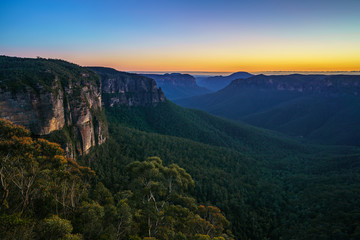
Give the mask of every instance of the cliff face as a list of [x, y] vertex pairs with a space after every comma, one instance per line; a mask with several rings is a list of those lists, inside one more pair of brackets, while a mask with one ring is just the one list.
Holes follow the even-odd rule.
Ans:
[[104, 105], [108, 107], [112, 107], [117, 105], [134, 106], [154, 106], [160, 102], [164, 102], [166, 99], [161, 89], [158, 89], [155, 80], [135, 74], [128, 73], [116, 71], [115, 69], [98, 67], [91, 67], [91, 69], [100, 75], [102, 79], [102, 97]]
[[99, 77], [95, 74], [88, 70], [63, 61], [39, 59], [27, 59], [4, 57], [0, 57], [0, 117], [13, 121], [14, 123], [23, 125], [30, 129], [34, 134], [42, 136], [47, 136], [60, 143], [66, 151], [68, 156], [73, 157], [87, 153], [92, 146], [105, 142], [107, 134], [107, 128], [101, 104], [101, 83]]
[[63, 101], [64, 95], [62, 91], [59, 91], [58, 83], [54, 83], [54, 92], [49, 92], [39, 85], [38, 92], [33, 91], [30, 87], [26, 87], [24, 91], [16, 92], [12, 92], [5, 88], [0, 90], [0, 109], [1, 107], [0, 117], [8, 119], [17, 124], [23, 125], [31, 129], [32, 132], [38, 135], [45, 135], [51, 133], [52, 131], [61, 129], [65, 124], [65, 119]]

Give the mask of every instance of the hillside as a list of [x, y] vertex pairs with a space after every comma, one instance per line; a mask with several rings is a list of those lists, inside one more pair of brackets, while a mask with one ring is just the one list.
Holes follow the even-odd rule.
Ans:
[[188, 110], [178, 106], [170, 101], [166, 101], [153, 108], [142, 107], [132, 108], [125, 107], [111, 108], [106, 109], [108, 121], [117, 122], [124, 126], [144, 131], [185, 138], [211, 145], [226, 147], [244, 152], [253, 152], [270, 153], [273, 146], [278, 148], [280, 144], [284, 152], [290, 149], [303, 150], [303, 145], [296, 141], [285, 137], [277, 133], [254, 127], [244, 124], [240, 124], [233, 121], [218, 118], [204, 112], [195, 110]]
[[162, 74], [164, 75], [156, 74], [141, 74], [144, 76], [154, 79], [159, 87], [163, 90], [167, 98], [171, 100], [189, 97], [199, 95], [205, 94], [210, 92], [209, 90], [203, 87], [198, 86], [194, 77], [188, 74], [173, 73], [169, 74]]
[[[339, 234], [349, 237], [356, 236], [355, 223], [347, 224], [351, 217], [356, 215], [354, 205], [360, 190], [358, 183], [360, 168], [359, 149], [347, 147], [323, 147], [306, 145], [272, 132], [218, 118], [200, 111], [188, 110], [177, 106], [170, 102], [163, 102], [154, 107], [119, 107], [106, 109], [111, 138], [107, 143], [84, 159], [98, 172], [101, 180], [116, 191], [123, 187], [113, 182], [123, 182], [123, 165], [133, 161], [155, 155], [161, 157], [165, 163], [176, 163], [188, 171], [194, 178], [196, 185], [193, 195], [203, 203], [211, 203], [222, 209], [232, 225], [232, 229], [237, 239], [278, 239], [282, 237], [286, 239], [296, 236], [296, 239], [313, 239], [321, 233], [325, 239], [334, 234], [323, 229], [336, 223]], [[352, 201], [341, 203], [343, 193]], [[314, 214], [320, 217], [314, 219]], [[332, 192], [334, 188], [340, 190]], [[319, 203], [322, 207], [318, 208]]]
[[214, 92], [219, 90], [225, 87], [230, 84], [233, 80], [240, 79], [245, 79], [250, 77], [254, 75], [251, 74], [246, 72], [237, 72], [231, 74], [227, 76], [221, 76], [204, 77], [200, 77], [196, 78], [198, 85], [206, 88]]
[[180, 106], [201, 109], [213, 114], [239, 121], [243, 121], [256, 126], [282, 132], [291, 136], [309, 139], [315, 143], [349, 145], [360, 145], [360, 129], [357, 123], [360, 119], [360, 100], [359, 96], [360, 76], [354, 76], [336, 75], [332, 76], [320, 75], [303, 75], [269, 76], [259, 75], [243, 80], [236, 80], [223, 90], [212, 94], [176, 101]]

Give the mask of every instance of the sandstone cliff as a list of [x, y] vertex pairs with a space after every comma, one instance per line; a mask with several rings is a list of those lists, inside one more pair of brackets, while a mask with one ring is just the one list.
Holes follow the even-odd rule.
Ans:
[[101, 82], [98, 76], [92, 72], [86, 69], [73, 64], [58, 60], [34, 59], [5, 57], [1, 55], [0, 60], [0, 117], [28, 127], [34, 134], [51, 138], [60, 143], [70, 157], [87, 153], [91, 147], [102, 143], [106, 140], [107, 132], [107, 127], [101, 102]]
[[102, 96], [103, 102], [106, 107], [112, 107], [117, 105], [134, 106], [153, 106], [160, 102], [164, 102], [166, 99], [161, 89], [158, 89], [155, 81], [154, 80], [140, 75], [117, 71], [117, 70], [109, 68], [97, 67], [89, 67], [94, 71], [100, 75], [102, 79]]

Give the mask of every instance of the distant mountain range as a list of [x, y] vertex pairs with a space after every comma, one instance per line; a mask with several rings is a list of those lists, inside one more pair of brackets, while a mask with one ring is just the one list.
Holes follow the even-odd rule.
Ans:
[[188, 74], [173, 73], [169, 74], [141, 74], [143, 76], [154, 79], [159, 87], [162, 89], [166, 97], [171, 100], [189, 97], [199, 95], [205, 94], [210, 92], [208, 89], [198, 86], [194, 77]]
[[227, 76], [221, 76], [203, 77], [199, 77], [195, 80], [197, 80], [198, 85], [206, 88], [212, 91], [217, 91], [225, 87], [229, 84], [234, 80], [239, 79], [245, 79], [250, 77], [254, 75], [251, 74], [246, 72], [237, 72]]
[[301, 138], [307, 138], [317, 143], [351, 145], [360, 145], [360, 98], [360, 75], [305, 75], [293, 74], [295, 75], [275, 76], [256, 75], [250, 78], [234, 80], [228, 87], [214, 93], [176, 101], [180, 105], [186, 107], [200, 109], [216, 115], [248, 123], [256, 126], [278, 131]]

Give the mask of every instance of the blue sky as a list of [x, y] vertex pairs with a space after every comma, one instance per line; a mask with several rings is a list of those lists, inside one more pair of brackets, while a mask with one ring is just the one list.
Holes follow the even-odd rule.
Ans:
[[238, 69], [251, 71], [262, 70], [360, 70], [360, 1], [356, 0], [335, 1], [331, 0], [307, 1], [262, 0], [242, 1], [187, 1], [146, 1], [142, 0], [114, 1], [98, 1], [92, 0], [64, 1], [35, 1], [2, 0], [0, 4], [0, 54], [27, 57], [39, 56], [65, 59], [83, 65], [105, 65], [124, 70], [165, 70], [234, 71]]

